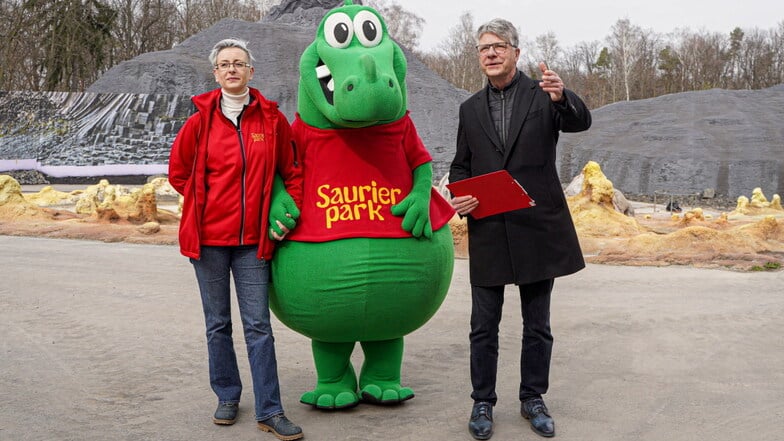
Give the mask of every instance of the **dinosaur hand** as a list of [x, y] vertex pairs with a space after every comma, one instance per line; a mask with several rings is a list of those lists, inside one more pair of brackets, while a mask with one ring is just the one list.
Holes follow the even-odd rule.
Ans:
[[274, 240], [280, 240], [291, 230], [296, 226], [296, 220], [300, 217], [300, 212], [291, 196], [287, 192], [281, 178], [276, 174], [273, 185], [270, 205], [269, 218], [269, 237]]
[[391, 213], [396, 216], [403, 216], [402, 227], [404, 230], [410, 232], [413, 236], [418, 238], [423, 236], [428, 239], [432, 237], [432, 229], [429, 216], [429, 208], [430, 202], [429, 193], [426, 198], [414, 192], [412, 192], [398, 204], [391, 207]]

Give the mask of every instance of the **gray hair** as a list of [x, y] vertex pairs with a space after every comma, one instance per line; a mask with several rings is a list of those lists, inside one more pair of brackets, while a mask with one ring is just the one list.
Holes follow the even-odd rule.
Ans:
[[519, 47], [519, 38], [517, 28], [510, 22], [501, 18], [495, 18], [484, 24], [480, 25], [476, 33], [476, 38], [477, 42], [482, 35], [488, 33], [495, 34], [515, 47]]
[[243, 50], [247, 54], [249, 62], [253, 62], [255, 60], [247, 46], [248, 42], [237, 38], [229, 38], [220, 41], [214, 45], [208, 57], [210, 62], [213, 67], [216, 63], [217, 57], [220, 51], [224, 49], [231, 48], [238, 48]]

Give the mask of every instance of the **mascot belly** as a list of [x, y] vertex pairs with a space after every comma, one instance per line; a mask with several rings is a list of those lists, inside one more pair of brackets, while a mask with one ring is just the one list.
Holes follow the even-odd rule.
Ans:
[[[296, 153], [303, 166], [303, 197], [297, 226], [278, 247], [272, 263], [272, 287], [269, 307], [286, 326], [310, 338], [317, 375], [316, 388], [301, 395], [301, 402], [326, 410], [351, 407], [362, 401], [379, 404], [395, 404], [414, 397], [414, 391], [401, 385], [400, 373], [403, 355], [403, 337], [423, 325], [434, 315], [447, 294], [453, 270], [453, 240], [447, 221], [455, 214], [450, 205], [432, 187], [432, 161], [407, 113], [405, 79], [406, 61], [400, 48], [387, 34], [386, 25], [375, 9], [346, 1], [346, 5], [332, 10], [321, 21], [315, 40], [301, 56], [297, 119], [292, 126]], [[365, 358], [358, 377], [350, 361], [356, 342], [360, 343]], [[276, 190], [272, 200], [270, 223], [275, 224], [275, 214], [288, 194]]]

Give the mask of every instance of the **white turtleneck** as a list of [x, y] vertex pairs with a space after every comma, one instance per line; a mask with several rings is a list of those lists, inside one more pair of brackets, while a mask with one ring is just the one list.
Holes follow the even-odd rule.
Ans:
[[237, 126], [237, 118], [242, 111], [245, 105], [249, 104], [249, 90], [247, 87], [243, 93], [238, 95], [231, 94], [224, 90], [222, 90], [221, 108], [224, 115], [232, 121]]

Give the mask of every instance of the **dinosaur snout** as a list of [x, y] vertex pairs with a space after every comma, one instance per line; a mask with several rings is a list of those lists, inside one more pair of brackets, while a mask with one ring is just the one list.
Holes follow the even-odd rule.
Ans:
[[366, 78], [369, 83], [375, 83], [378, 79], [378, 72], [374, 57], [367, 54], [360, 55], [360, 61]]

